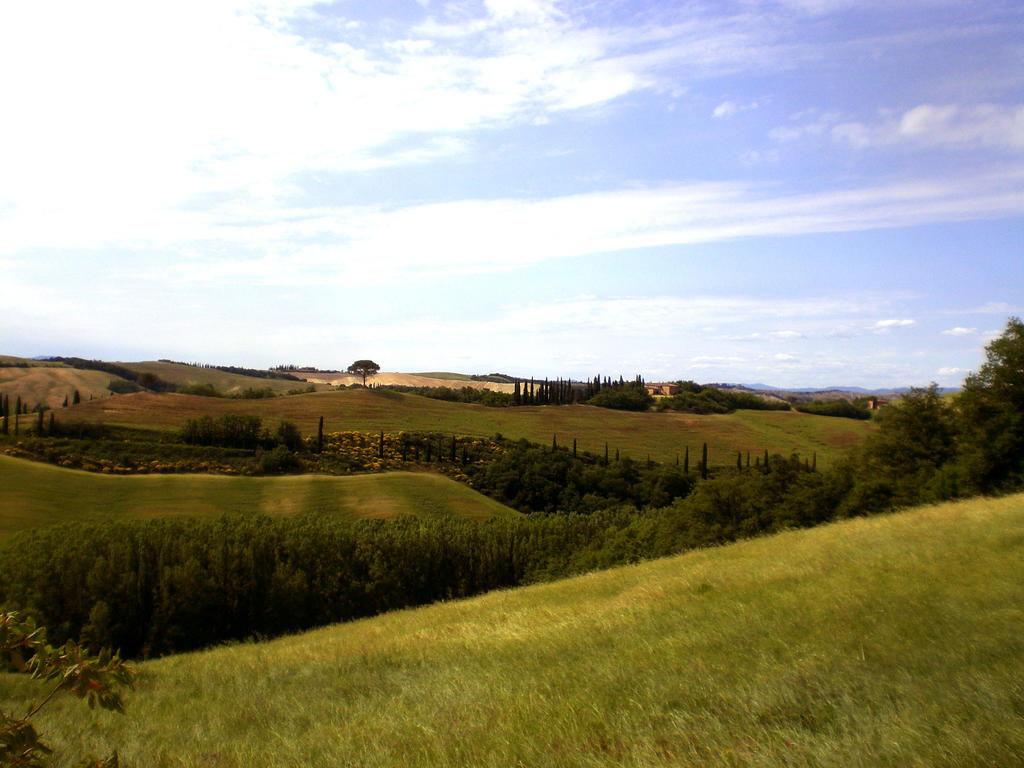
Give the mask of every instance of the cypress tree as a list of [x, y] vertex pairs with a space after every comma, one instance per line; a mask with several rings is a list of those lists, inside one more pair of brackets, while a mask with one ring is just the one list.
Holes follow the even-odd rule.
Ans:
[[72, 396], [72, 405], [80, 404], [81, 398], [79, 391], [75, 389]]
[[577, 458], [577, 441], [575, 437], [573, 440], [573, 459]]
[[14, 429], [14, 434], [16, 437], [19, 433], [19, 422], [20, 414], [16, 412], [15, 414]]
[[323, 439], [324, 421], [324, 417], [321, 415], [319, 418], [318, 426], [317, 441], [317, 449], [318, 453], [322, 453], [323, 447]]
[[384, 432], [382, 429], [380, 432], [379, 439], [378, 458], [383, 459], [384, 457]]
[[746, 466], [748, 470], [750, 467], [750, 454], [749, 449], [746, 453]]
[[606, 441], [605, 445], [604, 460], [604, 466], [608, 466], [609, 461], [608, 444]]
[[62, 407], [67, 408], [69, 403], [69, 398], [67, 394], [66, 394], [63, 401], [62, 406]]
[[816, 473], [816, 453], [815, 451], [812, 455], [811, 471]]
[[769, 460], [768, 451], [769, 450], [765, 449], [763, 463], [764, 470], [766, 474], [770, 471], [769, 468]]
[[702, 449], [701, 474], [701, 479], [706, 481], [708, 474], [708, 456], [707, 443], [705, 442]]
[[742, 471], [743, 468], [742, 463], [742, 453], [738, 451], [737, 456], [737, 460], [736, 464], [737, 468], [738, 471]]
[[49, 412], [48, 427], [47, 432], [51, 437], [54, 433], [54, 413], [52, 410]]
[[450, 453], [450, 461], [455, 464], [456, 461], [457, 437], [453, 433], [452, 438]]
[[44, 420], [44, 415], [42, 407], [38, 406], [36, 425], [36, 435], [39, 436], [43, 434]]
[[615, 461], [618, 463], [620, 459], [620, 457], [619, 448], [616, 449], [615, 457]]
[[557, 434], [553, 434], [552, 445], [552, 453], [556, 452], [558, 447], [557, 444]]
[[688, 474], [689, 468], [689, 456], [688, 445], [685, 449], [683, 468], [684, 474]]
[[22, 402], [20, 394], [16, 396], [16, 400], [15, 413], [17, 415], [22, 412]]

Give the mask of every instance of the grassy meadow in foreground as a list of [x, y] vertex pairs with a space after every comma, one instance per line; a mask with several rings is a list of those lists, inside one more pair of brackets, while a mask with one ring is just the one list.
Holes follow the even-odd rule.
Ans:
[[[567, 580], [384, 616], [265, 643], [232, 646], [140, 664], [139, 685], [124, 716], [89, 712], [78, 701], [62, 700], [38, 720], [65, 766], [85, 751], [102, 754], [117, 746], [125, 763], [140, 766], [669, 766], [1020, 766], [1024, 749], [1024, 495], [931, 507], [793, 532]], [[0, 675], [0, 708], [19, 711], [42, 696], [38, 683]]]
[[340, 477], [321, 475], [307, 475], [258, 478], [200, 474], [115, 476], [72, 470], [0, 455], [0, 538], [16, 531], [56, 522], [213, 515], [238, 512], [290, 514], [306, 511], [355, 517], [394, 517], [400, 514], [429, 515], [451, 514], [477, 519], [493, 516], [518, 514], [512, 509], [440, 474], [405, 472]]
[[260, 415], [271, 427], [279, 418], [294, 421], [305, 435], [315, 435], [319, 417], [324, 415], [326, 431], [352, 430], [369, 432], [432, 431], [486, 437], [497, 433], [550, 446], [553, 434], [564, 447], [577, 438], [579, 450], [603, 456], [605, 444], [636, 460], [675, 461], [689, 447], [691, 464], [695, 467], [703, 441], [708, 443], [711, 465], [735, 466], [736, 452], [797, 454], [809, 458], [816, 453], [819, 466], [825, 467], [875, 429], [871, 424], [861, 421], [781, 411], [739, 411], [733, 414], [713, 415], [617, 411], [591, 406], [537, 406], [502, 408], [448, 402], [385, 390], [344, 390], [258, 400], [232, 400], [173, 394], [138, 393], [89, 402], [56, 414], [57, 419], [94, 421], [133, 426], [179, 428], [187, 418], [232, 413]]

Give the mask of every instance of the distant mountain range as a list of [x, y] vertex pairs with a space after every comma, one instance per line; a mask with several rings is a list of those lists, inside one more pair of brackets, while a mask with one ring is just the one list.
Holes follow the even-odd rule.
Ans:
[[[854, 385], [839, 385], [815, 388], [780, 387], [761, 383], [738, 384], [728, 383], [716, 384], [711, 385], [723, 388], [743, 389], [752, 391], [776, 394], [809, 395], [834, 395], [848, 394], [856, 396], [877, 396], [906, 394], [912, 387], [890, 387], [866, 388]], [[959, 392], [961, 388], [957, 387], [938, 387], [937, 391], [941, 394]]]

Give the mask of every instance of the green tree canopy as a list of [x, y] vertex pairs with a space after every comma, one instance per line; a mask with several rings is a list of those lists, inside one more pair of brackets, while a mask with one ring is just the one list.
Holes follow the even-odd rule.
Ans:
[[986, 361], [977, 372], [968, 376], [958, 400], [963, 433], [962, 460], [967, 477], [976, 490], [983, 492], [1016, 487], [1024, 483], [1024, 325], [1018, 317], [1010, 317], [1003, 333], [986, 347]]
[[365, 359], [356, 361], [348, 367], [347, 372], [354, 375], [358, 375], [362, 377], [362, 381], [364, 388], [366, 385], [366, 377], [374, 375], [379, 372], [380, 368], [378, 364], [371, 360]]

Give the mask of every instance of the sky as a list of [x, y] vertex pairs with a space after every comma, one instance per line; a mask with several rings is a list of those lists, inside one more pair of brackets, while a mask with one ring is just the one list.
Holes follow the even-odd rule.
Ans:
[[388, 371], [449, 371], [577, 378], [642, 374], [648, 380], [763, 383], [782, 387], [957, 385], [984, 361], [984, 346], [1024, 309], [1024, 6], [1017, 0], [777, 0], [560, 2], [549, 0], [310, 2], [279, 0], [6, 3], [0, 17], [0, 354], [69, 355], [125, 361], [157, 358], [256, 367], [292, 364], [339, 370], [368, 357]]

